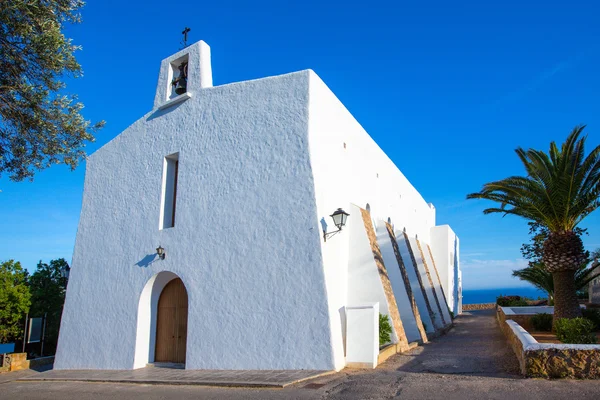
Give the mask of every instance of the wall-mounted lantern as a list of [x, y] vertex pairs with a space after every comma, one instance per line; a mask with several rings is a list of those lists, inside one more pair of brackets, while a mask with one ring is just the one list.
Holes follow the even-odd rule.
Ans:
[[165, 250], [162, 246], [158, 245], [160, 246], [156, 248], [156, 253], [161, 260], [164, 260], [166, 255]]
[[338, 228], [338, 230], [330, 232], [323, 231], [324, 239], [324, 241], [326, 241], [328, 237], [332, 236], [341, 231], [344, 226], [345, 226], [347, 219], [348, 216], [350, 215], [340, 208], [339, 208], [331, 215], [330, 215], [334, 221], [334, 225]]
[[64, 265], [66, 266], [61, 267], [60, 272], [61, 277], [67, 279], [68, 279], [70, 274], [70, 269], [71, 269], [68, 265]]

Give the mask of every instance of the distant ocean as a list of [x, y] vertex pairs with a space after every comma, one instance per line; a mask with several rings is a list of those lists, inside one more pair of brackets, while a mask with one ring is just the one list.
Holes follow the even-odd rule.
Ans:
[[518, 296], [531, 298], [535, 300], [539, 298], [546, 299], [547, 295], [546, 293], [533, 287], [521, 287], [517, 288], [509, 288], [487, 289], [463, 290], [463, 304], [494, 303], [499, 295], [518, 295]]

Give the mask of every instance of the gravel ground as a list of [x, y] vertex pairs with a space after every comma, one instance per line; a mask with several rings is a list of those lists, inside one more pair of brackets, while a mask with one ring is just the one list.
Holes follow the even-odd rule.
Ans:
[[446, 335], [404, 354], [394, 356], [375, 370], [348, 370], [282, 389], [252, 389], [218, 388], [195, 386], [134, 385], [62, 382], [22, 382], [16, 381], [0, 384], [0, 399], [57, 399], [72, 400], [123, 399], [267, 399], [426, 399], [497, 399], [504, 400], [537, 399], [544, 400], [576, 398], [581, 399], [600, 399], [600, 381], [522, 379], [518, 373], [518, 364], [500, 331], [495, 320], [493, 311], [473, 311], [457, 317], [455, 328]]

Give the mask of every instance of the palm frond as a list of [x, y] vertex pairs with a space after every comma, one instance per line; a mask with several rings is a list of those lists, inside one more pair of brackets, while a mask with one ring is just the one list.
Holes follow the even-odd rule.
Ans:
[[499, 203], [499, 206], [484, 209], [484, 214], [497, 213], [517, 215], [548, 227], [552, 232], [571, 231], [590, 213], [600, 207], [600, 146], [597, 146], [585, 157], [585, 142], [588, 136], [582, 135], [585, 126], [581, 125], [574, 128], [560, 148], [555, 142], [551, 143], [548, 153], [539, 150], [519, 148], [515, 150], [527, 174], [526, 176], [513, 176], [485, 184], [479, 192], [469, 194], [466, 199], [484, 199]]

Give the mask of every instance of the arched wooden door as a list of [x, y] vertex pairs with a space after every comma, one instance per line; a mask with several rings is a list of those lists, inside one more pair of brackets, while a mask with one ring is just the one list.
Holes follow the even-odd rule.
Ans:
[[155, 362], [162, 362], [185, 363], [186, 352], [187, 330], [188, 298], [186, 289], [181, 279], [177, 278], [169, 282], [164, 288], [160, 296], [158, 304], [158, 309], [156, 335]]

